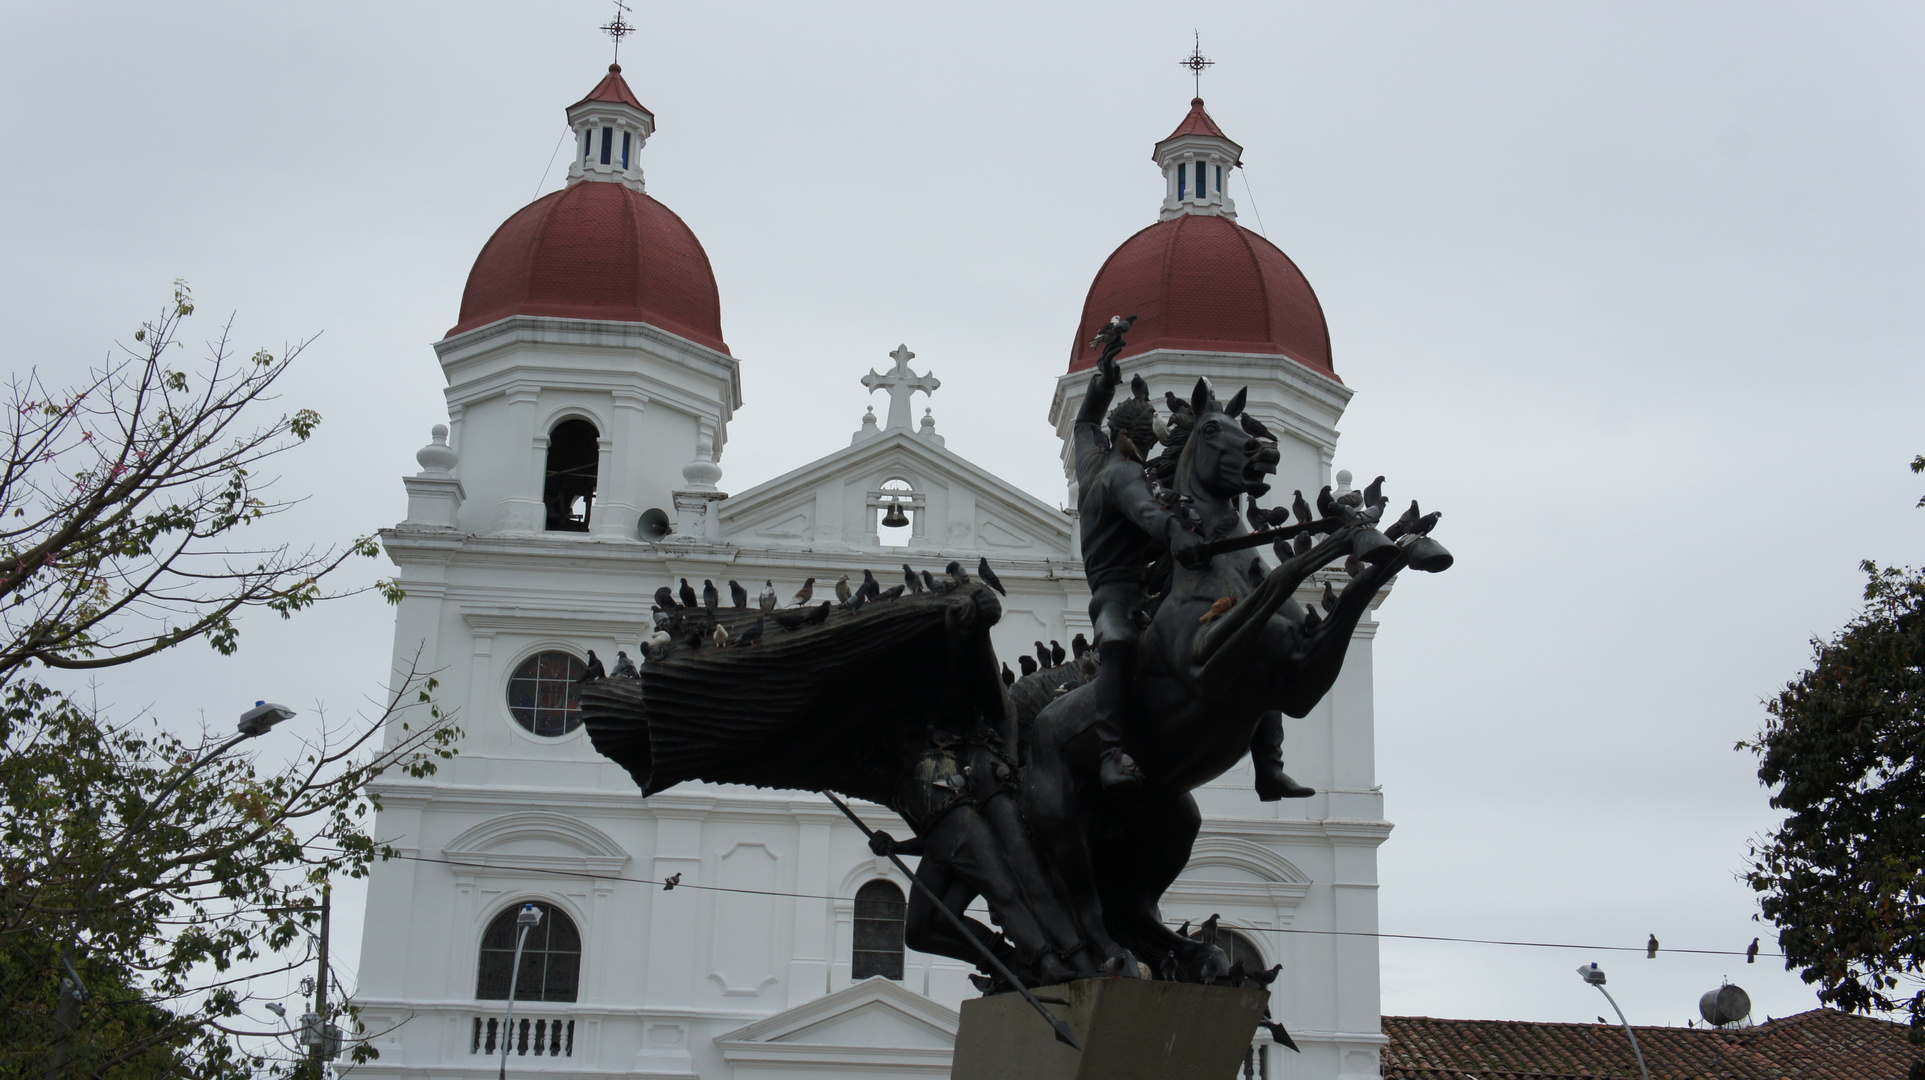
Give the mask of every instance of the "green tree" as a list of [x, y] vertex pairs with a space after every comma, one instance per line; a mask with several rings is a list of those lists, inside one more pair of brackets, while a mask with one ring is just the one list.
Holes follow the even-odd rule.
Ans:
[[[292, 504], [266, 500], [259, 466], [305, 441], [321, 420], [310, 410], [271, 415], [272, 388], [302, 349], [234, 358], [225, 327], [201, 362], [177, 363], [178, 333], [195, 306], [180, 282], [168, 307], [74, 390], [50, 391], [35, 373], [16, 378], [4, 418], [6, 459], [0, 466], [0, 1018], [0, 1076], [46, 1077], [50, 1058], [71, 1075], [230, 1077], [275, 1070], [280, 1055], [244, 1013], [252, 980], [303, 963], [322, 888], [331, 874], [357, 876], [390, 851], [368, 834], [368, 782], [389, 769], [427, 776], [460, 736], [432, 702], [433, 680], [420, 671], [399, 671], [369, 715], [341, 725], [303, 717], [299, 754], [268, 767], [246, 754], [214, 756], [226, 732], [204, 732], [195, 745], [146, 716], [117, 719], [100, 713], [47, 680], [52, 672], [114, 668], [199, 639], [225, 655], [236, 650], [242, 612], [261, 607], [284, 616], [352, 591], [326, 584], [348, 559], [379, 554], [371, 536], [326, 549], [243, 543], [243, 531]], [[62, 1007], [61, 980], [70, 965], [88, 991]], [[386, 581], [373, 586], [395, 602], [401, 591]]]
[[[1778, 941], [1788, 966], [1817, 987], [1822, 1002], [1853, 1012], [1905, 1012], [1911, 1018], [1913, 1041], [1925, 1042], [1925, 844], [1925, 575], [1915, 569], [1865, 563], [1864, 610], [1828, 641], [1813, 640], [1813, 664], [1766, 703], [1768, 719], [1755, 741], [1738, 744], [1758, 755], [1760, 781], [1774, 791], [1770, 805], [1787, 813], [1783, 823], [1753, 846], [1746, 878], [1760, 897], [1762, 915], [1779, 927]], [[1913, 472], [1925, 472], [1925, 455], [1912, 462]]]

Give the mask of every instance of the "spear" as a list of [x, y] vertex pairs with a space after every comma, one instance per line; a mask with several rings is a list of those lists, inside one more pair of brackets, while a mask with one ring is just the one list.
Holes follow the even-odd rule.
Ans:
[[[966, 939], [974, 944], [992, 970], [1005, 981], [1016, 988], [1029, 1003], [1052, 1025], [1057, 1040], [1079, 1051], [1081, 1048], [1065, 1021], [1051, 1013], [987, 946], [981, 942], [956, 913], [905, 864], [892, 850], [886, 855], [890, 860], [954, 927]], [[851, 808], [833, 793], [825, 790], [821, 793], [853, 822], [867, 838], [876, 834]]]

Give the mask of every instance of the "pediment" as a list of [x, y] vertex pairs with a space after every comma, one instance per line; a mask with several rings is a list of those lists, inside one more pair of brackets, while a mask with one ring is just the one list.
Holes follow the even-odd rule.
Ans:
[[1301, 903], [1314, 883], [1307, 873], [1273, 850], [1249, 840], [1223, 836], [1204, 836], [1196, 840], [1189, 863], [1165, 894], [1166, 902], [1225, 902], [1238, 901], [1291, 906]]
[[497, 816], [469, 828], [443, 847], [442, 854], [452, 865], [477, 869], [500, 867], [610, 874], [619, 872], [631, 857], [610, 835], [577, 819], [553, 812], [533, 811]]
[[774, 1061], [778, 1056], [812, 1059], [826, 1051], [844, 1052], [852, 1050], [898, 1051], [919, 1056], [940, 1055], [945, 1061], [952, 1050], [959, 1014], [888, 979], [874, 977], [715, 1037], [730, 1060]]

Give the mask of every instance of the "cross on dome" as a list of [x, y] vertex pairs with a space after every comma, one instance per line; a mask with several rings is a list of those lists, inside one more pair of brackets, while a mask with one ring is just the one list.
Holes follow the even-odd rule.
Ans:
[[1200, 81], [1201, 75], [1207, 67], [1215, 65], [1213, 61], [1203, 56], [1200, 51], [1200, 31], [1193, 31], [1194, 44], [1192, 53], [1187, 57], [1179, 61], [1180, 65], [1189, 69], [1193, 75], [1194, 81], [1194, 88], [1193, 97], [1200, 98]]
[[890, 399], [886, 429], [902, 428], [908, 431], [912, 426], [911, 395], [918, 390], [931, 396], [940, 386], [940, 381], [930, 373], [918, 375], [909, 368], [909, 363], [916, 355], [903, 344], [889, 355], [897, 362], [887, 373], [879, 373], [872, 369], [860, 382], [872, 393], [878, 389], [887, 389]]
[[635, 32], [636, 28], [625, 21], [624, 15], [632, 10], [624, 0], [615, 0], [616, 14], [609, 24], [602, 25], [599, 29], [613, 39], [614, 49], [612, 63], [619, 65], [619, 49], [622, 38], [630, 33]]

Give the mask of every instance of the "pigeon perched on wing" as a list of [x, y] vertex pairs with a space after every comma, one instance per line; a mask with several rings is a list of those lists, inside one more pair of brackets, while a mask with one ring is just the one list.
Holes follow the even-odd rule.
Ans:
[[815, 581], [815, 577], [809, 577], [802, 586], [794, 595], [793, 604], [799, 606], [808, 604], [812, 598]]
[[778, 611], [773, 613], [775, 620], [780, 627], [787, 631], [793, 631], [804, 625], [810, 614], [807, 610], [793, 610], [791, 611]]
[[1014, 672], [1012, 672], [1007, 663], [1003, 662], [1001, 665], [1001, 675], [1003, 683], [1006, 687], [1014, 684], [1017, 678]]
[[1316, 507], [1320, 515], [1324, 517], [1332, 516], [1336, 512], [1337, 502], [1332, 493], [1330, 485], [1325, 485], [1320, 491], [1316, 500]]
[[1050, 642], [1051, 667], [1061, 666], [1064, 660], [1066, 653], [1062, 645], [1057, 641], [1053, 639]]
[[1035, 654], [1040, 668], [1046, 670], [1051, 666], [1049, 649], [1039, 640], [1034, 642]]
[[677, 606], [673, 592], [667, 585], [656, 589], [654, 596], [655, 607], [665, 611], [673, 609]]
[[596, 656], [593, 650], [587, 650], [587, 665], [582, 675], [575, 682], [583, 684], [597, 681], [605, 677], [605, 671], [601, 662]]
[[1315, 607], [1306, 608], [1302, 624], [1305, 635], [1313, 634], [1322, 624], [1324, 620]]
[[1267, 987], [1273, 984], [1280, 973], [1282, 965], [1279, 963], [1267, 970], [1247, 973], [1245, 978], [1259, 987]]
[[1293, 494], [1292, 513], [1299, 524], [1307, 523], [1313, 519], [1311, 508], [1304, 498], [1301, 491], [1297, 490]]
[[905, 563], [902, 567], [908, 589], [912, 593], [919, 593], [923, 591], [923, 585], [916, 571]]
[[821, 624], [826, 621], [832, 609], [832, 605], [830, 601], [825, 600], [805, 617], [805, 623], [809, 625]]
[[701, 595], [704, 608], [712, 612], [719, 607], [719, 593], [711, 579], [704, 579], [704, 584]]
[[611, 678], [639, 678], [639, 670], [625, 652], [618, 650], [617, 660]]
[[1320, 602], [1321, 606], [1326, 613], [1334, 612], [1338, 604], [1339, 598], [1331, 583], [1326, 581], [1324, 591]]
[[892, 601], [903, 595], [907, 587], [903, 584], [898, 584], [878, 593], [877, 599], [881, 601]]
[[1382, 504], [1387, 502], [1382, 493], [1382, 486], [1385, 480], [1385, 476], [1379, 475], [1364, 488], [1363, 495], [1364, 505], [1368, 507]]
[[761, 640], [765, 629], [764, 622], [765, 616], [758, 616], [755, 623], [736, 637], [733, 644], [737, 647], [753, 645]]
[[1073, 637], [1071, 644], [1071, 651], [1073, 658], [1080, 659], [1091, 650], [1091, 646], [1085, 635], [1080, 632]]
[[1214, 913], [1199, 926], [1198, 933], [1198, 939], [1205, 945], [1214, 946], [1218, 944], [1218, 927], [1219, 915]]
[[1019, 656], [1019, 666], [1022, 676], [1026, 677], [1035, 673], [1038, 669], [1035, 659], [1026, 653]]
[[699, 606], [699, 600], [694, 590], [686, 577], [680, 579], [680, 587], [678, 593], [681, 604], [684, 608], [693, 609]]
[[846, 604], [854, 593], [849, 583], [848, 576], [844, 574], [838, 578], [834, 586], [834, 591], [838, 601]]
[[1384, 531], [1387, 538], [1395, 540], [1407, 533], [1414, 531], [1422, 517], [1417, 500], [1413, 499], [1408, 509]]
[[1136, 319], [1135, 315], [1125, 316], [1113, 316], [1111, 320], [1098, 330], [1090, 343], [1092, 348], [1104, 348], [1125, 334]]
[[648, 639], [640, 643], [640, 649], [643, 659], [647, 661], [653, 661], [661, 659], [665, 656], [672, 639], [669, 633], [657, 630]]
[[857, 591], [867, 599], [873, 600], [880, 594], [881, 588], [871, 571], [866, 568], [863, 571], [863, 581]]
[[773, 587], [772, 580], [765, 579], [765, 588], [758, 596], [758, 605], [762, 611], [772, 611], [777, 607], [778, 601], [777, 594]]
[[1312, 548], [1313, 544], [1310, 534], [1306, 532], [1298, 535], [1295, 539], [1293, 547], [1294, 554], [1303, 554], [1308, 552]]
[[952, 560], [945, 568], [957, 587], [967, 586], [970, 580], [959, 561]]
[[841, 605], [844, 610], [852, 613], [857, 611], [867, 604], [868, 598], [866, 594], [861, 592], [854, 592], [846, 602]]
[[976, 575], [999, 594], [1007, 596], [1007, 592], [1000, 580], [988, 562], [986, 556], [979, 557], [979, 562]]
[[1174, 951], [1168, 951], [1159, 966], [1159, 975], [1162, 980], [1168, 982], [1176, 982], [1178, 975], [1178, 965]]
[[748, 605], [748, 594], [746, 589], [735, 580], [731, 579], [727, 583], [729, 588], [732, 606], [737, 609], [746, 609]]

